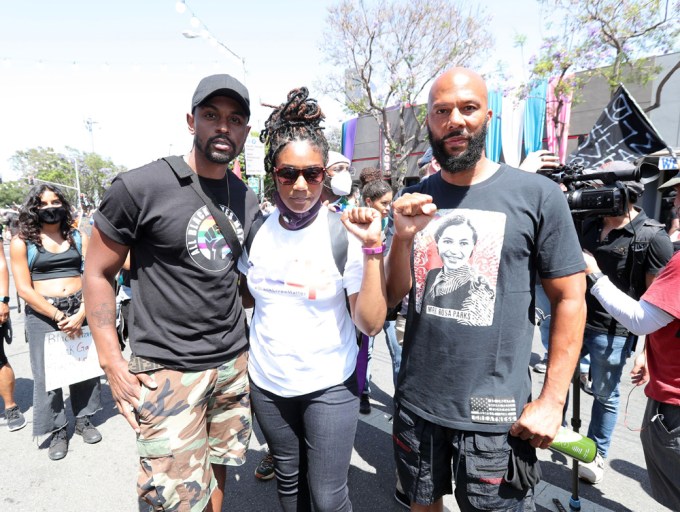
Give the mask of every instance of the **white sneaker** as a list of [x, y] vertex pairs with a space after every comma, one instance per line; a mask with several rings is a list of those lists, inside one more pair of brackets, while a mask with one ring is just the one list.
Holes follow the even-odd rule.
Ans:
[[579, 382], [581, 389], [586, 393], [592, 396], [593, 395], [592, 382], [589, 378], [589, 374], [587, 372], [585, 373], [580, 373]]
[[533, 368], [534, 372], [543, 374], [546, 373], [547, 369], [547, 354], [541, 361], [535, 364]]
[[579, 463], [578, 470], [578, 474], [579, 478], [592, 484], [598, 484], [602, 482], [604, 474], [604, 460], [598, 452], [595, 458], [591, 463]]

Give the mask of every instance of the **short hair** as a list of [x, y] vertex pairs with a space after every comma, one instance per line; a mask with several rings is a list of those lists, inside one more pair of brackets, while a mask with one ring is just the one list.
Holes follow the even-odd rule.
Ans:
[[288, 94], [287, 101], [278, 106], [266, 105], [275, 108], [265, 123], [265, 127], [260, 134], [260, 141], [264, 143], [266, 148], [265, 155], [265, 169], [267, 173], [273, 172], [274, 164], [279, 153], [288, 143], [298, 140], [309, 142], [319, 150], [325, 165], [328, 159], [329, 146], [320, 123], [326, 119], [316, 100], [308, 97], [308, 90], [305, 86], [291, 90]]
[[372, 202], [377, 200], [389, 192], [392, 192], [391, 186], [381, 179], [380, 180], [370, 181], [362, 190], [362, 198], [365, 204], [366, 199], [370, 199]]
[[382, 171], [374, 167], [364, 167], [360, 172], [359, 180], [363, 189], [367, 184], [376, 180], [382, 180]]
[[467, 225], [471, 230], [473, 237], [473, 245], [476, 245], [477, 239], [477, 234], [476, 230], [469, 220], [465, 216], [461, 215], [456, 215], [445, 219], [438, 227], [434, 235], [435, 243], [438, 243], [441, 236], [446, 229], [452, 226]]

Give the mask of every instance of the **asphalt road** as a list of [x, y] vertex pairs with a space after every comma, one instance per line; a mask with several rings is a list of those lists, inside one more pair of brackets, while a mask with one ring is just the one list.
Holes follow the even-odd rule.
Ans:
[[[10, 432], [5, 428], [4, 415], [0, 413], [0, 512], [78, 512], [83, 511], [118, 512], [139, 511], [135, 491], [137, 464], [134, 433], [114, 408], [108, 385], [103, 381], [103, 410], [95, 415], [94, 422], [103, 435], [103, 441], [95, 445], [86, 445], [79, 436], [71, 437], [68, 456], [60, 461], [49, 461], [45, 439], [34, 440], [31, 433], [32, 413], [32, 379], [27, 346], [24, 339], [24, 316], [17, 311], [16, 296], [12, 282], [10, 305], [15, 337], [13, 344], [5, 347], [17, 378], [15, 397], [29, 424], [20, 431]], [[360, 418], [349, 476], [349, 487], [354, 510], [358, 512], [387, 512], [403, 510], [392, 498], [395, 483], [390, 430], [392, 385], [390, 357], [382, 336], [375, 342], [372, 413]], [[623, 411], [631, 386], [626, 378], [632, 359], [624, 375], [622, 387], [622, 411], [617, 425], [603, 482], [596, 486], [581, 484], [579, 494], [582, 511], [614, 511], [651, 512], [667, 510], [651, 498], [639, 434], [627, 429]], [[274, 481], [260, 482], [252, 474], [264, 452], [262, 435], [257, 428], [251, 441], [246, 465], [229, 471], [227, 488], [223, 510], [234, 512], [279, 510]], [[568, 511], [572, 484], [571, 471], [565, 456], [546, 450], [538, 454], [542, 462], [543, 480], [537, 488], [538, 511], [557, 511], [552, 499], [557, 498]], [[639, 428], [646, 400], [640, 388], [633, 390], [629, 400], [627, 423], [632, 428]], [[592, 397], [582, 394], [583, 431], [587, 429]], [[544, 376], [532, 372], [535, 393], [539, 393]], [[445, 509], [451, 512], [459, 510], [452, 496], [445, 498]], [[538, 361], [543, 352], [540, 343], [536, 337], [532, 361]], [[68, 404], [69, 436], [73, 435], [73, 419]]]

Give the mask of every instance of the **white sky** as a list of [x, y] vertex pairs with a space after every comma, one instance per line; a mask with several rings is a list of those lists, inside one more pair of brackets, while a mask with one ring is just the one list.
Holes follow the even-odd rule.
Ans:
[[[67, 145], [85, 151], [93, 150], [131, 169], [168, 154], [187, 152], [191, 145], [185, 119], [194, 89], [202, 76], [225, 71], [243, 80], [243, 69], [239, 61], [223, 54], [205, 40], [183, 38], [182, 31], [192, 29], [189, 11], [179, 14], [175, 9], [175, 0], [0, 0], [0, 172], [5, 180], [14, 178], [8, 159], [17, 151], [40, 146], [62, 151]], [[245, 59], [253, 114], [252, 129], [260, 129], [270, 110], [259, 107], [260, 102], [279, 104], [291, 88], [306, 84], [327, 115], [327, 126], [338, 125], [347, 118], [338, 103], [315, 92], [315, 84], [328, 69], [318, 49], [326, 23], [327, 0], [187, 0], [187, 5], [205, 23], [215, 37]], [[525, 61], [540, 45], [541, 17], [537, 0], [480, 0], [494, 19], [492, 26], [496, 50], [485, 58], [494, 69], [496, 61], [504, 61], [517, 76], [521, 75], [520, 49], [513, 47], [514, 33], [526, 33]], [[84, 124], [88, 117], [95, 121], [92, 139]]]

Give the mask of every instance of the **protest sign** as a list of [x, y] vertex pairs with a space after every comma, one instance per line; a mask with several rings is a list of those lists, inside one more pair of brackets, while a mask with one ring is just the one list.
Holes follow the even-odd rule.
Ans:
[[103, 371], [99, 365], [96, 349], [89, 327], [82, 327], [82, 336], [71, 339], [62, 331], [46, 332], [44, 341], [45, 345], [45, 379], [47, 391], [55, 389], [103, 375]]

